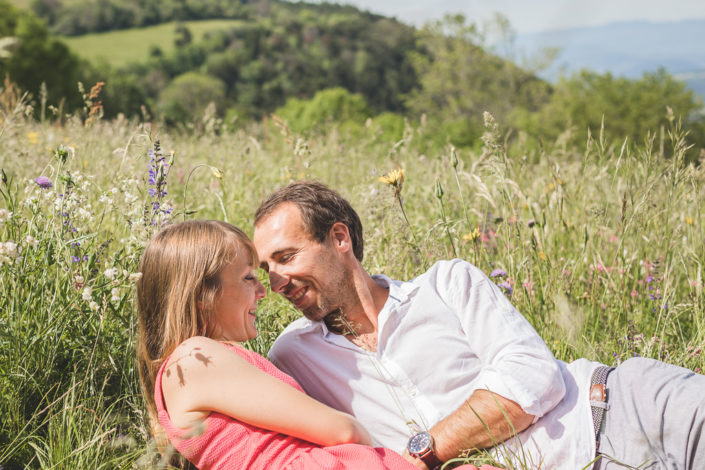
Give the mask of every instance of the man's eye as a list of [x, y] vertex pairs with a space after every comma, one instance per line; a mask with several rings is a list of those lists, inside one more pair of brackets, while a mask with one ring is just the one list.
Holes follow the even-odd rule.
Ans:
[[280, 261], [282, 263], [284, 263], [290, 260], [293, 256], [293, 254], [286, 254], [281, 256]]

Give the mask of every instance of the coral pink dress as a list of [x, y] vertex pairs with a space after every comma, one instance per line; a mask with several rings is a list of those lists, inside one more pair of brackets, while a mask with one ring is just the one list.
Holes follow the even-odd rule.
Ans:
[[[322, 447], [307, 441], [247, 424], [225, 415], [213, 411], [205, 420], [203, 432], [195, 436], [193, 431], [179, 428], [172, 423], [163, 402], [161, 384], [165, 361], [157, 375], [155, 383], [155, 399], [159, 420], [175, 448], [200, 469], [246, 469], [250, 470], [265, 469], [313, 470], [318, 469], [393, 470], [413, 470], [417, 468], [390, 449], [375, 448], [354, 444], [350, 444]], [[270, 361], [255, 353], [235, 346], [225, 345], [259, 369], [303, 392], [296, 381], [276, 368]]]

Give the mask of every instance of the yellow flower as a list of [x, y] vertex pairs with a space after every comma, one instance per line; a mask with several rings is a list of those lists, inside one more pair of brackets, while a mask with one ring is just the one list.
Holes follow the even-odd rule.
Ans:
[[692, 218], [688, 216], [685, 217], [685, 222], [689, 225], [693, 225], [694, 222]]
[[39, 141], [39, 134], [36, 132], [28, 132], [26, 135], [27, 138], [31, 145], [32, 144], [37, 144]]
[[462, 236], [463, 240], [470, 242], [473, 242], [480, 238], [480, 232], [479, 227], [474, 229], [475, 230], [466, 234]]
[[397, 168], [388, 172], [384, 176], [379, 177], [378, 181], [395, 187], [401, 187], [403, 183], [404, 179], [404, 170], [401, 168]]
[[212, 173], [214, 177], [218, 179], [222, 179], [223, 177], [222, 171], [219, 169], [215, 167], [211, 166], [210, 168]]
[[547, 256], [543, 251], [539, 251], [537, 254], [541, 260], [545, 261], [547, 260]]

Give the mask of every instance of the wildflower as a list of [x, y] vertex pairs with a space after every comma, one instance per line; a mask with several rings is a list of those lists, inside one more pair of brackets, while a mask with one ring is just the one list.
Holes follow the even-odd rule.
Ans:
[[19, 259], [19, 253], [18, 249], [17, 244], [12, 241], [8, 241], [0, 244], [0, 264], [4, 262], [10, 263], [14, 260]]
[[67, 148], [62, 144], [60, 144], [54, 151], [53, 155], [54, 157], [58, 162], [62, 164], [66, 162], [68, 158], [69, 154], [69, 152]]
[[116, 268], [109, 268], [104, 271], [105, 278], [106, 277], [109, 279], [113, 280], [117, 277], [118, 273], [118, 269]]
[[533, 282], [527, 279], [527, 280], [524, 281], [523, 286], [527, 291], [532, 292], [533, 290]]
[[388, 172], [384, 175], [378, 178], [379, 182], [392, 186], [397, 194], [401, 192], [404, 180], [404, 171], [401, 167]]
[[509, 283], [505, 281], [506, 282], [499, 283], [498, 286], [499, 287], [503, 289], [506, 293], [507, 295], [511, 296], [513, 292], [513, 288], [512, 287]]
[[638, 292], [634, 289], [633, 289], [630, 294], [631, 298], [636, 298], [638, 296]]
[[508, 274], [504, 271], [498, 268], [496, 268], [491, 272], [490, 277], [503, 277], [507, 275]]
[[481, 234], [480, 233], [479, 227], [478, 227], [473, 231], [468, 233], [462, 236], [463, 240], [470, 242], [473, 242], [479, 239]]
[[12, 212], [4, 208], [0, 208], [0, 223], [2, 223], [10, 219], [12, 215]]
[[90, 310], [94, 311], [98, 311], [100, 307], [98, 303], [94, 301], [89, 302], [89, 306]]
[[116, 302], [120, 301], [121, 298], [119, 289], [118, 288], [115, 288], [111, 289], [111, 301]]
[[33, 236], [29, 235], [27, 235], [25, 239], [25, 245], [34, 248], [37, 246], [38, 242]]
[[223, 177], [222, 171], [220, 169], [211, 166], [210, 169], [215, 178], [220, 179], [224, 178]]
[[82, 295], [82, 299], [87, 301], [92, 300], [92, 288], [89, 286], [88, 286], [84, 288]]
[[44, 189], [48, 189], [52, 188], [53, 185], [51, 181], [48, 177], [43, 176], [39, 176], [33, 181], [35, 181], [37, 185]]
[[693, 225], [693, 223], [694, 223], [692, 218], [688, 216], [685, 217], [685, 222], [689, 225]]
[[130, 281], [135, 282], [139, 281], [142, 277], [142, 273], [140, 272], [136, 272], [138, 273], [133, 273], [129, 275], [129, 279]]
[[543, 251], [539, 251], [537, 254], [539, 258], [543, 261], [545, 261], [547, 260], [547, 256]]
[[529, 228], [533, 227], [536, 223], [537, 222], [533, 219], [530, 219], [527, 223], [527, 225]]

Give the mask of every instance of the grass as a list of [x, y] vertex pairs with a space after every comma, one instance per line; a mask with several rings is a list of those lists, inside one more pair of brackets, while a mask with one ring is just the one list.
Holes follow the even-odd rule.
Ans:
[[[158, 47], [166, 54], [170, 52], [175, 48], [174, 41], [177, 36], [175, 30], [176, 22], [170, 22], [147, 27], [88, 34], [80, 36], [62, 38], [72, 51], [81, 57], [94, 62], [103, 60], [115, 67], [120, 67], [131, 63], [147, 61], [151, 47]], [[217, 19], [212, 20], [188, 21], [181, 23], [189, 29], [193, 37], [193, 41], [200, 41], [207, 32], [227, 29], [243, 24], [240, 20]]]
[[[650, 141], [634, 146], [609, 145], [598, 136], [579, 149], [547, 144], [540, 150], [518, 142], [507, 146], [502, 129], [489, 119], [482, 149], [475, 152], [430, 144], [436, 141], [422, 124], [409, 124], [401, 140], [390, 140], [373, 124], [329, 125], [305, 138], [290, 131], [284, 122], [269, 120], [243, 128], [230, 128], [217, 121], [185, 133], [135, 121], [88, 122], [77, 114], [60, 125], [29, 120], [21, 109], [5, 111], [0, 127], [0, 161], [5, 177], [0, 187], [0, 397], [0, 464], [4, 470], [26, 468], [153, 468], [158, 460], [148, 439], [134, 361], [135, 321], [133, 302], [135, 272], [142, 247], [155, 228], [151, 220], [194, 218], [226, 219], [251, 233], [253, 211], [261, 199], [276, 187], [298, 178], [316, 178], [339, 190], [359, 209], [366, 235], [365, 267], [404, 280], [423, 272], [434, 260], [459, 255], [488, 273], [498, 268], [508, 274], [495, 278], [560, 360], [588, 357], [611, 365], [636, 355], [659, 358], [700, 372], [705, 366], [705, 298], [703, 294], [705, 167], [682, 164], [687, 138], [673, 121], [664, 155]], [[260, 336], [247, 346], [264, 354], [282, 328], [298, 315], [284, 300], [271, 295], [261, 302], [258, 317]], [[174, 161], [165, 172], [166, 196], [151, 197], [148, 171], [157, 138], [165, 162]], [[396, 168], [404, 168], [404, 183], [396, 187], [379, 181], [379, 177]], [[41, 175], [50, 179], [53, 187], [44, 189], [33, 180]]]

